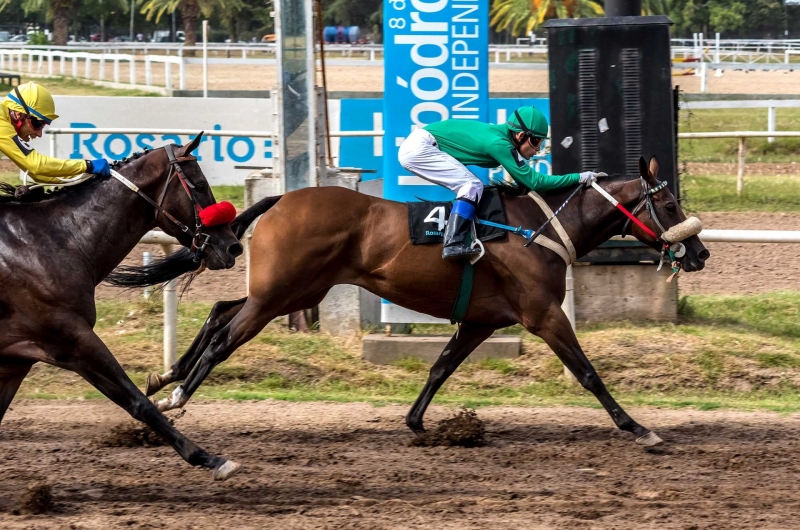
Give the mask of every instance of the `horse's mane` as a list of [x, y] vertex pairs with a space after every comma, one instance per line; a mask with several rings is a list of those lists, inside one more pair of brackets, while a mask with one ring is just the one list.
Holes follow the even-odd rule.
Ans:
[[[0, 204], [5, 204], [14, 203], [18, 204], [27, 203], [35, 203], [73, 193], [91, 186], [108, 178], [108, 177], [93, 176], [78, 184], [71, 186], [60, 186], [56, 184], [42, 188], [37, 188], [28, 192], [27, 194], [20, 198], [15, 197], [16, 190], [21, 187], [12, 185], [4, 182], [0, 182]], [[114, 162], [110, 165], [113, 169], [118, 170], [128, 164], [129, 164], [153, 151], [150, 148], [143, 151], [134, 153], [129, 157]]]

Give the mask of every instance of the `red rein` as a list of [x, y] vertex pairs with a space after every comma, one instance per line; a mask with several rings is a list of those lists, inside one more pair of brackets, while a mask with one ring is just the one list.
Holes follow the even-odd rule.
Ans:
[[217, 203], [200, 210], [199, 215], [201, 221], [203, 225], [209, 227], [213, 226], [230, 224], [236, 217], [236, 209], [230, 202], [225, 201]]
[[616, 207], [626, 215], [630, 219], [644, 231], [649, 235], [658, 241], [658, 236], [637, 218], [628, 211], [625, 207], [618, 203], [617, 202]]

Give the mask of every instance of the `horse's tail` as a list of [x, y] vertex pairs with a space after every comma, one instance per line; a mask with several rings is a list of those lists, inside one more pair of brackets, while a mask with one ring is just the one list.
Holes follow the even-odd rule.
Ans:
[[[201, 263], [195, 262], [189, 250], [184, 247], [178, 251], [159, 259], [154, 260], [151, 264], [140, 266], [119, 266], [107, 276], [104, 281], [115, 286], [127, 288], [137, 288], [162, 284], [188, 273], [197, 271], [200, 267]], [[264, 198], [237, 216], [231, 224], [231, 228], [237, 239], [241, 239], [250, 225], [261, 215], [265, 213], [277, 203], [282, 196]]]

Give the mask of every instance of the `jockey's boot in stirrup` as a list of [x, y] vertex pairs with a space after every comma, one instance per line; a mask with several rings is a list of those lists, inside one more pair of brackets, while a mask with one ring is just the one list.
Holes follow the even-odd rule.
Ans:
[[480, 254], [480, 249], [476, 248], [471, 248], [465, 245], [465, 241], [472, 228], [472, 221], [475, 210], [475, 205], [470, 201], [459, 199], [455, 202], [448, 220], [444, 236], [444, 246], [442, 255], [443, 259], [450, 260], [470, 259]]

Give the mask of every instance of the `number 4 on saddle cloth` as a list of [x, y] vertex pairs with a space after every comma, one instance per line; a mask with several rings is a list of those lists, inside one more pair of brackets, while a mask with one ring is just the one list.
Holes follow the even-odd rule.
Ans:
[[[416, 245], [431, 244], [442, 244], [445, 226], [453, 204], [452, 202], [409, 202], [408, 209], [409, 233], [412, 244]], [[493, 188], [486, 188], [476, 210], [476, 218], [482, 220], [500, 224], [506, 224], [506, 217], [499, 191]], [[502, 229], [484, 225], [476, 224], [478, 238], [482, 241], [488, 241], [505, 236], [507, 232]]]

